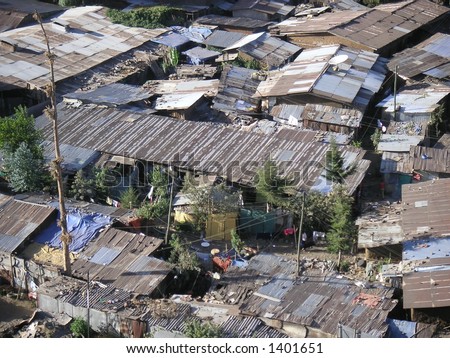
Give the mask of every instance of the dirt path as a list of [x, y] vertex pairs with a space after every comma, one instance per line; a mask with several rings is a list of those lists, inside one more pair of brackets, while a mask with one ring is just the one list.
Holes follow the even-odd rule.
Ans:
[[18, 322], [30, 318], [33, 313], [35, 309], [33, 302], [24, 300], [17, 300], [13, 298], [9, 298], [5, 296], [0, 297], [0, 333], [15, 323], [14, 321]]

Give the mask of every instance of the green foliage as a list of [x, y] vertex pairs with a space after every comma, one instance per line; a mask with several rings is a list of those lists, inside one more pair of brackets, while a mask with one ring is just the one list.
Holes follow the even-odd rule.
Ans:
[[238, 56], [232, 63], [233, 66], [242, 67], [249, 69], [260, 70], [262, 69], [261, 66], [260, 62], [254, 59], [245, 59], [240, 56]]
[[341, 262], [340, 267], [340, 272], [348, 272], [350, 268], [350, 264], [351, 265], [349, 261], [345, 260]]
[[348, 176], [354, 172], [355, 168], [354, 166], [347, 168], [344, 167], [344, 159], [333, 136], [330, 145], [330, 149], [327, 151], [325, 159], [326, 159], [325, 167], [326, 173], [325, 175], [326, 179], [331, 181], [334, 183], [342, 184], [347, 176]]
[[240, 237], [234, 229], [232, 230], [231, 231], [231, 244], [233, 248], [237, 253], [241, 253], [244, 247], [244, 243]]
[[165, 54], [163, 57], [163, 60], [161, 65], [163, 70], [165, 73], [169, 73], [171, 71], [176, 68], [176, 67], [179, 63], [179, 53], [177, 49], [175, 48], [170, 48]]
[[239, 208], [239, 199], [241, 194], [240, 191], [235, 191], [223, 184], [219, 185], [213, 186], [193, 186], [189, 188], [186, 194], [191, 201], [191, 207], [195, 221], [194, 225], [198, 231], [204, 230], [209, 213], [210, 214], [221, 214], [237, 212]]
[[79, 6], [83, 5], [83, 0], [59, 0], [58, 3], [58, 5], [64, 7]]
[[76, 317], [70, 326], [70, 330], [75, 338], [84, 338], [88, 336], [89, 328], [88, 324], [87, 323], [83, 318], [79, 317]]
[[351, 143], [352, 146], [356, 148], [362, 148], [362, 141], [353, 140]]
[[265, 198], [268, 203], [279, 206], [286, 206], [286, 202], [287, 194], [286, 196], [287, 189], [291, 184], [285, 179], [280, 177], [278, 171], [278, 167], [274, 161], [269, 160], [265, 162], [263, 167], [258, 170], [255, 176], [255, 187], [257, 192]]
[[445, 108], [443, 104], [442, 104], [432, 113], [430, 122], [429, 123], [430, 126], [433, 127], [434, 133], [431, 135], [437, 139], [440, 135], [440, 128], [444, 122], [444, 116]]
[[40, 145], [42, 141], [42, 135], [40, 131], [35, 128], [35, 123], [34, 116], [28, 115], [26, 107], [20, 106], [15, 109], [14, 115], [10, 117], [0, 118], [0, 151], [14, 153], [22, 143], [26, 144], [28, 148], [32, 150], [36, 157], [42, 156], [42, 149]]
[[84, 200], [88, 200], [95, 197], [95, 186], [94, 188], [95, 182], [91, 179], [86, 177], [83, 170], [79, 170], [75, 175], [70, 192], [70, 196], [71, 194], [75, 199]]
[[14, 152], [7, 151], [4, 156], [4, 166], [6, 173], [7, 180], [9, 181], [9, 185], [15, 192], [34, 191], [41, 190], [44, 185], [44, 178], [46, 174], [44, 167], [44, 161], [42, 151], [40, 155], [28, 147], [27, 143], [23, 142], [19, 146]]
[[138, 207], [139, 203], [139, 199], [137, 191], [132, 187], [130, 187], [121, 194], [120, 199], [121, 206], [125, 208], [130, 208], [130, 209]]
[[169, 180], [168, 175], [166, 172], [164, 172], [160, 166], [155, 165], [151, 173], [149, 173], [148, 180], [149, 180], [149, 184], [154, 187], [153, 195], [157, 196], [158, 197], [165, 196], [167, 193], [167, 188], [169, 184]]
[[174, 264], [180, 271], [191, 271], [199, 269], [200, 263], [196, 254], [190, 251], [187, 246], [187, 243], [182, 240], [177, 234], [173, 234], [171, 239], [169, 243], [171, 247], [171, 251], [169, 259], [169, 262]]
[[146, 202], [140, 207], [136, 210], [136, 215], [140, 218], [149, 220], [160, 217], [167, 214], [169, 209], [169, 201], [166, 197], [161, 197], [155, 202]]
[[149, 29], [162, 28], [169, 26], [184, 24], [184, 19], [181, 15], [179, 9], [167, 6], [155, 6], [151, 7], [141, 8], [125, 12], [119, 10], [111, 9], [107, 10], [107, 15], [113, 23], [117, 23], [132, 27], [140, 27]]
[[332, 205], [330, 229], [327, 234], [328, 246], [328, 250], [335, 253], [342, 251], [349, 251], [356, 233], [356, 228], [352, 216], [352, 208], [353, 198], [346, 193], [344, 187], [339, 186], [335, 188], [330, 197]]
[[380, 0], [362, 0], [362, 4], [366, 6], [371, 8], [376, 6], [380, 5]]
[[217, 326], [209, 322], [203, 323], [195, 320], [191, 320], [186, 323], [184, 333], [187, 337], [192, 338], [221, 338], [222, 333], [220, 327]]
[[370, 138], [372, 142], [375, 151], [376, 150], [377, 150], [378, 145], [381, 139], [382, 134], [381, 130], [377, 128], [371, 136]]
[[107, 168], [103, 168], [99, 169], [94, 167], [92, 170], [93, 182], [96, 194], [96, 197], [98, 200], [105, 201], [109, 193], [108, 178], [109, 180], [109, 171]]

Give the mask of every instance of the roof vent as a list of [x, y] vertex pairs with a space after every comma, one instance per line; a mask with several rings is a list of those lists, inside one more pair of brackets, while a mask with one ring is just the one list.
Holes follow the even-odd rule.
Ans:
[[10, 51], [13, 52], [17, 51], [18, 47], [18, 42], [10, 38], [5, 37], [0, 39], [0, 46], [5, 49]]
[[52, 22], [54, 28], [57, 29], [61, 30], [65, 32], [69, 32], [70, 30], [70, 26], [69, 22], [66, 21], [61, 19], [54, 19]]

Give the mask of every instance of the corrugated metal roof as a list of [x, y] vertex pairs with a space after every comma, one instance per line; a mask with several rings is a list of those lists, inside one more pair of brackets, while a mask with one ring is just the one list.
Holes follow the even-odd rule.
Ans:
[[450, 133], [444, 133], [438, 141], [434, 146], [434, 148], [439, 149], [450, 149]]
[[384, 151], [400, 153], [401, 152], [409, 152], [411, 146], [417, 145], [423, 140], [423, 136], [417, 136], [389, 134], [382, 134], [380, 141], [377, 147], [377, 151]]
[[249, 113], [256, 112], [259, 106], [260, 100], [253, 97], [256, 91], [258, 86], [261, 81], [255, 78], [253, 78], [257, 71], [241, 67], [231, 66], [225, 66], [222, 72], [219, 87], [219, 92], [213, 101], [213, 108], [225, 112], [236, 112]]
[[131, 292], [135, 292], [143, 294], [150, 294], [156, 289], [158, 285], [167, 275], [171, 269], [170, 265], [160, 260], [153, 257], [149, 257], [163, 242], [163, 240], [143, 235], [131, 233], [113, 228], [109, 228], [100, 234], [98, 238], [89, 243], [72, 266], [73, 275], [80, 278], [87, 279], [87, 273], [89, 272], [91, 279]]
[[340, 108], [318, 104], [306, 104], [305, 108], [302, 115], [303, 118], [309, 121], [313, 121], [321, 123], [325, 123], [340, 126], [355, 128], [359, 128], [363, 115], [363, 113], [359, 111], [354, 109]]
[[[89, 149], [77, 147], [70, 145], [62, 143], [60, 146], [60, 153], [63, 158], [62, 167], [66, 171], [75, 172], [85, 167], [100, 157], [101, 153], [97, 151]], [[42, 145], [44, 150], [44, 155], [46, 162], [51, 163], [55, 158], [54, 145], [54, 141], [43, 141]]]
[[48, 206], [29, 203], [11, 199], [2, 203], [0, 207], [0, 251], [8, 253], [13, 253], [25, 240], [32, 238], [33, 234], [43, 226], [56, 212], [54, 208]]
[[334, 12], [328, 13], [324, 13], [318, 16], [308, 18], [304, 17], [300, 18], [290, 18], [270, 27], [270, 33], [283, 36], [286, 35], [295, 35], [302, 36], [300, 34], [326, 32], [339, 25], [347, 23], [366, 13], [369, 10], [360, 10], [356, 11]]
[[403, 203], [402, 224], [404, 233], [407, 239], [411, 239], [415, 237], [432, 236], [450, 236], [450, 202], [448, 198], [450, 194], [450, 179], [440, 179], [426, 182], [406, 185], [402, 185], [402, 199]]
[[433, 259], [427, 264], [434, 266], [426, 267], [420, 266], [415, 269], [419, 271], [408, 272], [403, 274], [403, 308], [425, 308], [450, 307], [450, 260], [448, 257], [435, 264], [434, 262], [440, 259]]
[[376, 203], [368, 203], [362, 211], [356, 222], [358, 229], [358, 248], [368, 248], [381, 247], [387, 245], [395, 245], [401, 243], [404, 239], [401, 223], [401, 212], [402, 208], [400, 204], [388, 202], [378, 202]]
[[250, 9], [254, 11], [272, 15], [279, 14], [286, 15], [293, 11], [295, 7], [293, 6], [287, 5], [285, 1], [279, 1], [257, 0], [238, 0], [231, 9], [232, 11], [241, 10], [248, 10]]
[[160, 97], [156, 99], [155, 108], [157, 110], [180, 110], [187, 109], [191, 107], [197, 103], [203, 96], [203, 92], [192, 92], [190, 93], [185, 93], [165, 94]]
[[221, 53], [216, 51], [212, 51], [205, 48], [199, 47], [197, 46], [186, 51], [182, 53], [190, 58], [192, 63], [196, 65], [202, 64], [206, 61], [213, 59], [219, 56], [220, 56]]
[[[450, 93], [450, 87], [444, 86], [435, 86], [426, 84], [424, 85], [417, 85], [409, 86], [399, 89], [399, 90], [396, 96], [396, 105], [401, 108], [397, 108], [397, 112], [406, 114], [425, 113], [432, 113], [439, 107], [439, 103]], [[379, 107], [383, 107], [386, 112], [394, 113], [394, 96], [390, 95], [375, 106]]]
[[[68, 31], [49, 22], [45, 22], [44, 26], [56, 57], [55, 66], [55, 81], [59, 82], [71, 78], [119, 56], [124, 53], [128, 53], [128, 60], [130, 56], [129, 51], [146, 45], [153, 38], [167, 31], [167, 29], [156, 29], [152, 30], [131, 28], [121, 25], [111, 23], [105, 15], [101, 15], [102, 7], [87, 6], [80, 8], [71, 8], [52, 20], [64, 21], [68, 23], [70, 27]], [[25, 88], [28, 82], [33, 87], [41, 88], [47, 85], [49, 72], [45, 52], [45, 45], [39, 24], [33, 25], [3, 32], [0, 38], [9, 38], [17, 42], [18, 48], [15, 52], [0, 47], [0, 82], [5, 84]], [[58, 87], [59, 94], [63, 90]]]
[[97, 88], [91, 91], [74, 92], [64, 95], [64, 99], [74, 99], [82, 101], [84, 103], [92, 103], [110, 106], [116, 105], [118, 106], [147, 99], [150, 97], [149, 93], [144, 90], [140, 87], [119, 83], [113, 83], [108, 85]]
[[172, 332], [184, 332], [185, 327], [187, 322], [191, 320], [198, 320], [193, 316], [191, 314], [191, 307], [189, 304], [177, 303], [170, 301], [162, 301], [162, 300], [148, 305], [148, 310], [141, 318], [142, 320], [147, 322], [148, 327], [160, 328]]
[[381, 163], [380, 168], [380, 173], [411, 173], [410, 169], [409, 160], [409, 152], [393, 152], [383, 151]]
[[412, 78], [418, 75], [423, 74], [433, 76], [431, 77], [444, 78], [450, 76], [450, 68], [448, 68], [450, 63], [450, 35], [441, 33], [437, 33], [432, 36], [418, 45], [398, 53], [390, 60], [388, 66], [391, 71], [394, 71], [396, 66], [398, 66], [398, 74], [403, 77], [408, 78]]
[[156, 81], [150, 80], [143, 86], [147, 89], [152, 93], [157, 94], [185, 94], [195, 92], [195, 93], [202, 92], [205, 96], [209, 97], [213, 97], [217, 95], [219, 84], [219, 79], [215, 79], [211, 80], [164, 80]]
[[288, 336], [271, 327], [265, 325], [262, 321], [255, 317], [251, 317], [229, 316], [225, 322], [221, 324], [220, 328], [222, 329], [222, 338], [288, 338]]
[[230, 17], [215, 15], [207, 15], [197, 19], [195, 23], [201, 24], [218, 26], [220, 28], [227, 28], [231, 27], [237, 29], [241, 29], [252, 32], [264, 30], [273, 23], [269, 22], [245, 17]]
[[204, 42], [205, 45], [214, 47], [219, 48], [225, 48], [230, 46], [246, 36], [243, 33], [227, 31], [219, 30], [215, 30]]
[[[373, 337], [383, 337], [387, 331], [387, 315], [396, 305], [398, 301], [392, 299], [393, 289], [388, 288], [362, 289], [354, 285], [352, 281], [329, 274], [321, 275], [318, 269], [312, 273], [304, 272], [298, 280], [295, 274], [296, 262], [272, 254], [262, 253], [251, 259], [248, 266], [241, 268], [231, 267], [223, 277], [221, 283], [226, 289], [221, 293], [226, 296], [240, 294], [236, 285], [254, 292], [246, 299], [237, 301], [240, 311], [244, 314], [294, 324], [305, 325], [326, 333], [337, 336], [338, 324], [343, 324]], [[277, 297], [263, 294], [261, 290], [268, 285], [283, 279], [287, 288], [276, 292]], [[370, 297], [373, 304], [365, 303], [363, 297]]]
[[[286, 66], [282, 70], [269, 72], [269, 77], [258, 86], [257, 96], [270, 97], [297, 94], [307, 94], [311, 92], [316, 95], [340, 103], [351, 104], [356, 107], [364, 110], [372, 97], [378, 91], [382, 84], [387, 70], [384, 65], [385, 59], [366, 51], [351, 49], [337, 45], [304, 50], [293, 62]], [[346, 61], [336, 65], [329, 65], [330, 58], [339, 56]]]
[[249, 56], [256, 60], [264, 63], [269, 68], [279, 67], [285, 64], [292, 57], [301, 51], [301, 48], [295, 45], [277, 38], [273, 37], [266, 33], [259, 33], [248, 35], [225, 49], [224, 51], [236, 50]]
[[428, 172], [439, 173], [450, 173], [450, 157], [448, 149], [439, 149], [426, 147], [416, 146], [411, 146], [410, 149], [409, 158], [408, 169], [413, 170], [419, 170]]
[[[205, 123], [182, 121], [151, 114], [108, 108], [93, 107], [67, 108], [59, 103], [58, 108], [60, 143], [64, 143], [105, 152], [111, 154], [122, 155], [127, 152], [129, 157], [160, 163], [173, 163], [178, 167], [225, 176], [231, 181], [250, 185], [258, 167], [270, 157], [281, 150], [290, 150], [295, 153], [291, 161], [285, 163], [285, 174], [305, 173], [298, 178], [297, 188], [308, 188], [323, 171], [321, 163], [328, 148], [327, 144], [314, 142], [315, 133], [295, 130], [281, 129], [272, 135], [262, 135], [235, 129], [216, 126]], [[366, 163], [360, 160], [365, 151], [355, 148], [343, 147], [343, 155], [348, 158], [348, 153], [356, 153], [355, 163], [359, 169], [366, 168]], [[363, 171], [348, 178], [349, 187], [355, 189], [364, 175]], [[51, 139], [52, 134], [51, 123], [47, 122], [43, 135]], [[97, 125], [100, 120], [103, 125]], [[316, 165], [310, 161], [315, 160]]]
[[402, 260], [428, 260], [433, 259], [450, 257], [450, 240], [449, 236], [444, 238], [430, 238], [414, 240], [406, 241], [403, 244], [403, 249]]
[[157, 37], [152, 39], [153, 42], [164, 45], [168, 47], [174, 48], [178, 48], [192, 41], [188, 38], [175, 32], [169, 32], [171, 33], [166, 33], [162, 34]]
[[441, 16], [447, 13], [449, 9], [427, 0], [415, 0], [413, 1], [406, 1], [399, 4], [398, 8], [377, 7], [367, 12], [361, 16], [351, 21], [331, 29], [330, 33], [369, 47], [375, 50], [381, 50], [393, 42], [407, 35], [425, 25], [436, 20]]

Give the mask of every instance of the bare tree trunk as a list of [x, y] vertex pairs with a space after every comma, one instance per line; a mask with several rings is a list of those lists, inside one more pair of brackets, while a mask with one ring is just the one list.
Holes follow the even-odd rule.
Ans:
[[39, 23], [43, 32], [47, 48], [46, 56], [47, 56], [49, 63], [51, 79], [50, 85], [47, 89], [47, 94], [50, 98], [51, 105], [45, 109], [45, 112], [50, 121], [52, 121], [54, 141], [55, 158], [52, 162], [53, 172], [55, 178], [57, 182], [57, 186], [60, 212], [60, 220], [58, 224], [61, 228], [61, 239], [63, 252], [64, 266], [63, 268], [66, 275], [71, 275], [71, 267], [69, 246], [71, 239], [67, 229], [67, 212], [65, 207], [64, 196], [63, 179], [61, 165], [63, 159], [60, 153], [58, 129], [56, 103], [56, 88], [54, 72], [54, 67], [55, 55], [51, 52], [49, 40], [43, 25], [41, 17], [39, 13], [35, 11], [35, 18]]

